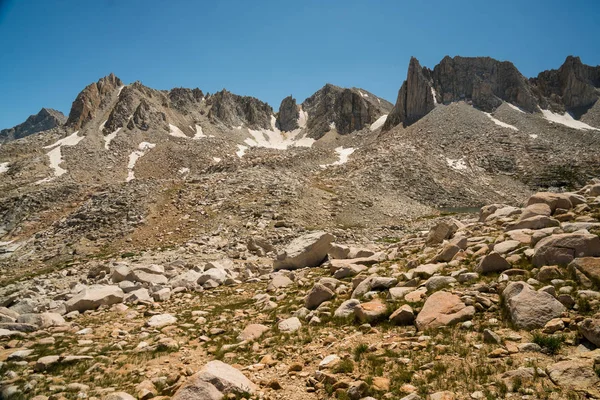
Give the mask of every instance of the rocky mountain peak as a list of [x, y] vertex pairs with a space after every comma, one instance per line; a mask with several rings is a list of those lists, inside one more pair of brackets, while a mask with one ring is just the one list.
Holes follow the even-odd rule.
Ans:
[[415, 57], [411, 57], [407, 75], [407, 79], [400, 88], [396, 104], [388, 116], [384, 125], [383, 130], [387, 130], [401, 123], [405, 126], [407, 126], [415, 122], [431, 111], [435, 106], [437, 100], [434, 96], [431, 79], [431, 71], [422, 67], [419, 62]]
[[98, 110], [103, 104], [106, 97], [119, 87], [123, 85], [122, 81], [112, 73], [107, 76], [102, 78], [97, 82], [89, 85], [78, 95], [72, 105], [67, 122], [68, 126], [74, 129], [81, 129], [86, 123], [94, 118]]
[[295, 99], [290, 95], [282, 100], [281, 102], [277, 119], [277, 127], [282, 131], [288, 132], [298, 128], [299, 127], [298, 123], [299, 113], [298, 106]]
[[311, 137], [318, 139], [334, 127], [341, 134], [348, 134], [354, 131], [363, 129], [373, 123], [384, 114], [388, 114], [392, 107], [390, 103], [362, 89], [354, 88], [342, 88], [331, 84], [327, 84], [302, 103], [302, 109], [310, 114], [307, 125]]
[[542, 72], [535, 78], [530, 79], [531, 84], [536, 87], [542, 106], [560, 111], [570, 111], [577, 115], [586, 111], [598, 101], [600, 84], [600, 66], [593, 67], [583, 64], [579, 57], [572, 56], [568, 56], [562, 66], [557, 70], [550, 70]]
[[37, 114], [29, 116], [25, 122], [8, 129], [4, 129], [0, 131], [0, 143], [6, 142], [18, 139], [40, 132], [44, 131], [63, 125], [67, 118], [59, 111], [48, 108], [42, 108]]
[[253, 97], [247, 96], [239, 96], [224, 89], [212, 95], [206, 102], [211, 106], [209, 113], [209, 118], [220, 122], [229, 127], [234, 127], [244, 125], [252, 129], [258, 129], [262, 128], [267, 129], [271, 128], [271, 117], [273, 114], [273, 110], [271, 106]]

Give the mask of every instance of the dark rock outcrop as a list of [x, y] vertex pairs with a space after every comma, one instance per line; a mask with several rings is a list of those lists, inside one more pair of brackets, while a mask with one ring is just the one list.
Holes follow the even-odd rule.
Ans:
[[295, 100], [292, 96], [288, 96], [282, 100], [279, 110], [279, 114], [277, 120], [277, 127], [282, 131], [288, 132], [298, 128], [299, 127], [298, 123], [299, 113], [298, 107]]
[[125, 126], [136, 108], [136, 102], [135, 89], [131, 86], [123, 88], [116, 103], [111, 112], [104, 126], [103, 134], [109, 134], [119, 128]]
[[430, 71], [426, 68], [422, 68], [417, 59], [411, 56], [406, 82], [404, 82], [399, 91], [396, 104], [388, 116], [384, 125], [383, 130], [387, 130], [401, 123], [405, 126], [410, 125], [431, 111], [435, 106], [436, 99], [434, 99], [431, 83]]
[[127, 128], [131, 130], [137, 127], [139, 129], [145, 131], [149, 130], [152, 127], [162, 130], [168, 130], [167, 119], [165, 113], [159, 111], [145, 99], [142, 99], [137, 107], [128, 123]]
[[598, 99], [599, 95], [600, 81], [600, 66], [593, 67], [583, 64], [579, 57], [568, 56], [562, 66], [557, 70], [550, 70], [542, 72], [535, 78], [529, 80], [536, 89], [541, 104], [543, 108], [551, 108], [557, 111], [571, 111], [576, 115], [582, 113], [594, 105]]
[[187, 114], [191, 108], [196, 107], [197, 103], [201, 102], [204, 97], [203, 91], [198, 88], [191, 89], [185, 88], [175, 88], [169, 91], [168, 96], [171, 106], [181, 112]]
[[67, 118], [59, 111], [46, 108], [42, 108], [37, 114], [29, 116], [26, 121], [12, 128], [0, 130], [0, 143], [16, 140], [33, 134], [51, 129], [64, 124]]
[[262, 128], [267, 129], [271, 128], [271, 117], [273, 114], [273, 110], [271, 106], [253, 97], [236, 95], [226, 90], [223, 90], [212, 95], [207, 101], [211, 108], [209, 112], [209, 118], [219, 121], [229, 127], [244, 125], [252, 129], [258, 129]]
[[382, 114], [388, 114], [392, 107], [390, 103], [367, 92], [357, 88], [347, 89], [338, 87], [327, 83], [325, 86], [303, 102], [302, 107], [309, 115], [307, 125], [309, 136], [318, 139], [331, 129], [330, 127], [333, 123], [339, 134], [347, 134], [364, 128], [375, 122]]
[[89, 121], [94, 118], [98, 110], [102, 105], [107, 95], [111, 93], [119, 87], [123, 85], [122, 81], [112, 73], [96, 82], [89, 85], [78, 95], [72, 105], [66, 125], [74, 129], [80, 129]]

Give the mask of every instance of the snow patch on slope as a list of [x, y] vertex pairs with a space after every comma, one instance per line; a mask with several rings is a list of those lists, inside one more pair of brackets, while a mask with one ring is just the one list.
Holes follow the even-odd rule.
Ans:
[[458, 159], [454, 159], [446, 158], [446, 162], [449, 167], [455, 170], [460, 171], [465, 170], [468, 168], [463, 158]]
[[370, 126], [370, 130], [372, 131], [376, 130], [382, 126], [385, 122], [388, 116], [388, 114], [385, 114], [380, 117], [372, 124]]
[[188, 138], [188, 136], [183, 133], [177, 126], [170, 124], [169, 125], [170, 130], [168, 134], [174, 137]]
[[242, 158], [247, 150], [248, 150], [248, 146], [240, 145], [238, 144], [237, 146], [239, 150], [236, 153], [236, 155], [240, 158]]
[[367, 98], [369, 97], [367, 94], [362, 92], [363, 91], [358, 90], [358, 91], [362, 97]]
[[106, 150], [109, 150], [109, 146], [112, 141], [114, 140], [118, 133], [122, 128], [120, 127], [115, 130], [115, 131], [108, 135], [104, 136], [105, 145], [104, 146]]
[[335, 152], [338, 153], [339, 159], [339, 160], [335, 162], [330, 164], [320, 165], [321, 168], [326, 168], [330, 166], [342, 165], [348, 162], [349, 157], [356, 149], [351, 147], [349, 148], [345, 148], [342, 146], [335, 148]]
[[561, 115], [562, 114], [555, 113], [549, 110], [540, 109], [544, 117], [544, 118], [553, 123], [557, 123], [568, 127], [580, 130], [600, 130], [585, 123], [577, 120], [572, 117], [572, 115], [567, 112]]
[[7, 172], [9, 169], [9, 162], [2, 162], [4, 163], [0, 163], [0, 174]]
[[64, 175], [68, 171], [60, 167], [60, 165], [63, 161], [61, 148], [64, 146], [74, 146], [76, 145], [85, 138], [82, 136], [78, 136], [78, 130], [72, 134], [66, 137], [61, 139], [50, 145], [42, 147], [45, 149], [52, 149], [46, 154], [48, 155], [51, 169], [53, 170], [54, 176], [37, 181], [36, 184], [40, 184], [52, 181], [57, 177]]
[[[302, 132], [301, 127], [290, 132], [281, 132], [276, 126], [276, 118], [272, 114], [271, 119], [271, 129], [261, 129], [257, 130], [247, 129], [252, 138], [247, 138], [244, 142], [251, 147], [259, 147], [284, 150], [290, 147], [311, 147], [315, 140], [305, 136], [299, 137]], [[305, 118], [304, 114], [301, 112], [299, 119], [299, 126], [303, 118]]]
[[196, 132], [193, 138], [193, 139], [197, 140], [202, 138], [206, 138], [208, 136], [204, 134], [203, 131], [202, 127], [196, 124], [195, 126], [195, 130]]
[[508, 106], [514, 110], [519, 112], [525, 114], [525, 111], [521, 110], [520, 108], [510, 103], [506, 103]]
[[119, 87], [118, 86], [118, 90], [117, 97], [120, 96], [121, 92], [125, 86], [126, 85], [123, 85]]
[[495, 124], [505, 128], [511, 129], [516, 131], [520, 130], [518, 128], [509, 124], [503, 122], [495, 118], [489, 113], [484, 112], [485, 115], [492, 120]]
[[144, 155], [151, 149], [157, 145], [147, 142], [141, 142], [138, 147], [138, 150], [134, 151], [129, 155], [128, 170], [128, 175], [125, 182], [129, 182], [134, 179], [135, 179], [134, 168], [138, 160]]

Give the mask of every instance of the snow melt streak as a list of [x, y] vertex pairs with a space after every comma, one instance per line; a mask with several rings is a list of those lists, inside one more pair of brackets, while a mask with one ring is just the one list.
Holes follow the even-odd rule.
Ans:
[[105, 136], [104, 138], [105, 144], [105, 146], [104, 146], [106, 150], [109, 150], [109, 146], [112, 141], [116, 137], [118, 133], [122, 128], [120, 127], [110, 134]]
[[138, 147], [139, 150], [134, 151], [129, 155], [128, 170], [128, 176], [125, 181], [128, 182], [135, 179], [134, 168], [139, 158], [140, 158], [149, 150], [155, 147], [156, 145], [151, 143], [145, 142], [141, 142]]
[[518, 131], [518, 128], [509, 124], [503, 122], [495, 118], [489, 113], [484, 112], [485, 115], [492, 120], [495, 124], [505, 128], [508, 128], [513, 130]]
[[388, 116], [387, 114], [380, 116], [370, 127], [370, 130], [373, 131], [381, 127], [385, 122]]
[[50, 166], [54, 173], [54, 177], [43, 179], [35, 183], [38, 184], [48, 182], [52, 180], [57, 177], [64, 175], [68, 171], [60, 167], [60, 165], [63, 161], [61, 148], [64, 146], [74, 146], [78, 144], [78, 143], [85, 138], [78, 136], [78, 130], [72, 134], [64, 138], [63, 138], [52, 144], [44, 147], [46, 149], [52, 149], [47, 153], [50, 162]]

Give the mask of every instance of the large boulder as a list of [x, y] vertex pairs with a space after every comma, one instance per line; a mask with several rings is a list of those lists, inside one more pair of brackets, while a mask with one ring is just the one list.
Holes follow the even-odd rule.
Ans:
[[204, 367], [197, 373], [190, 378], [190, 380], [198, 380], [210, 383], [218, 389], [221, 393], [228, 394], [232, 393], [237, 395], [252, 394], [256, 391], [256, 385], [252, 382], [239, 370], [219, 360], [213, 360], [204, 365]]
[[568, 389], [586, 391], [594, 391], [593, 399], [598, 397], [598, 386], [600, 379], [594, 370], [594, 359], [576, 358], [552, 364], [546, 367], [546, 371], [553, 383], [564, 389]]
[[600, 348], [600, 319], [587, 318], [579, 324], [578, 327], [580, 333], [588, 340], [596, 346]]
[[596, 257], [600, 256], [600, 239], [597, 235], [582, 233], [569, 233], [565, 234], [558, 234], [549, 236], [542, 239], [535, 245], [535, 252], [532, 261], [535, 266], [540, 267], [546, 265], [567, 265], [576, 258], [581, 257]]
[[305, 307], [308, 309], [314, 309], [318, 307], [322, 302], [329, 300], [334, 297], [335, 293], [331, 289], [324, 285], [320, 283], [316, 283], [308, 294], [305, 299]]
[[561, 303], [550, 294], [544, 291], [536, 291], [528, 284], [521, 281], [510, 283], [503, 292], [505, 303], [512, 321], [519, 329], [536, 329], [543, 328], [548, 321], [559, 317], [566, 309]]
[[444, 240], [449, 239], [453, 236], [456, 231], [464, 225], [458, 221], [454, 219], [449, 219], [441, 221], [433, 227], [430, 230], [427, 237], [426, 242], [427, 245], [433, 245], [442, 243]]
[[444, 291], [439, 291], [429, 296], [425, 302], [421, 311], [416, 318], [416, 323], [417, 329], [421, 331], [429, 329], [434, 329], [442, 326], [451, 325], [471, 318], [475, 313], [475, 308], [472, 306], [466, 306], [458, 296]]
[[530, 229], [535, 230], [542, 229], [550, 227], [556, 227], [560, 226], [560, 222], [553, 218], [543, 215], [537, 215], [524, 219], [520, 220], [507, 226], [506, 231], [518, 230], [525, 229]]
[[84, 289], [65, 303], [66, 310], [67, 312], [76, 311], [82, 312], [88, 310], [94, 310], [101, 306], [107, 306], [123, 302], [124, 297], [124, 293], [118, 286], [104, 285], [96, 285]]
[[571, 209], [573, 205], [568, 194], [562, 193], [540, 192], [533, 195], [528, 199], [527, 206], [534, 204], [541, 203], [548, 205], [552, 213], [558, 208], [565, 209]]
[[498, 253], [494, 251], [487, 255], [483, 257], [477, 268], [478, 271], [484, 274], [489, 273], [495, 273], [504, 271], [511, 268], [510, 263]]
[[581, 258], [575, 258], [568, 266], [569, 270], [575, 273], [577, 272], [582, 273], [586, 277], [593, 283], [600, 286], [600, 257], [583, 257]]
[[44, 329], [55, 326], [62, 326], [67, 324], [65, 320], [59, 313], [53, 313], [48, 312], [44, 313], [38, 314], [33, 313], [29, 314], [20, 314], [15, 322], [34, 325], [41, 329]]
[[354, 313], [357, 319], [362, 323], [371, 323], [385, 318], [388, 313], [386, 304], [379, 300], [380, 299], [376, 299], [369, 302], [358, 304], [354, 309]]
[[317, 231], [300, 237], [292, 241], [283, 252], [279, 254], [273, 264], [274, 270], [287, 269], [297, 269], [307, 267], [314, 267], [319, 265], [326, 259], [330, 244], [334, 240], [334, 236], [328, 233], [321, 231]]

